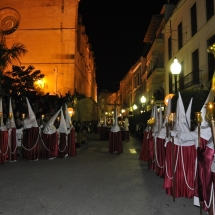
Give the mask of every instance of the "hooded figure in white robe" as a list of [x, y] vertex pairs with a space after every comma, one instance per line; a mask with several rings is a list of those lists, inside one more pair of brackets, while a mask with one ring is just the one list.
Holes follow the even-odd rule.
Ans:
[[1, 115], [0, 122], [1, 122], [0, 127], [0, 164], [4, 164], [9, 158], [9, 148], [8, 135], [9, 137], [8, 133], [8, 130], [6, 126], [4, 125], [3, 116], [4, 116], [2, 104], [2, 99], [0, 96], [0, 111]]
[[9, 137], [8, 141], [9, 139], [10, 157], [10, 161], [16, 161], [17, 159], [17, 141], [16, 134], [17, 136], [16, 129], [17, 131], [16, 127], [13, 113], [11, 102], [11, 97], [9, 100], [9, 119], [8, 117], [9, 123], [9, 128], [8, 133], [9, 131]]
[[66, 103], [65, 106], [65, 120], [68, 132], [69, 132], [68, 137], [68, 155], [69, 157], [73, 157], [77, 155], [76, 151], [75, 136], [75, 130], [72, 124], [71, 117], [70, 117], [68, 109]]
[[[194, 205], [199, 206], [200, 206], [200, 201], [203, 206], [204, 210], [207, 212], [209, 212], [211, 206], [212, 208], [212, 204], [210, 205], [210, 201], [212, 193], [211, 191], [212, 189], [212, 183], [215, 184], [214, 177], [215, 168], [212, 166], [215, 166], [214, 157], [214, 144], [211, 129], [211, 127], [209, 123], [206, 119], [206, 104], [209, 102], [213, 102], [214, 100], [214, 96], [212, 91], [211, 89], [206, 100], [200, 112], [201, 112], [202, 121], [200, 127], [200, 144], [198, 141], [198, 126], [194, 131], [187, 133], [181, 133], [178, 135], [180, 139], [184, 141], [188, 140], [192, 140], [196, 142], [195, 143], [198, 153], [197, 162], [197, 167], [195, 181], [195, 188]], [[211, 199], [214, 199], [214, 195], [213, 198]], [[208, 209], [209, 204], [210, 206]]]
[[123, 149], [122, 136], [121, 130], [118, 124], [117, 114], [117, 110], [115, 107], [114, 116], [114, 123], [112, 127], [111, 128], [109, 136], [109, 151], [111, 154], [115, 152], [118, 154], [123, 153]]
[[68, 134], [71, 132], [67, 130], [67, 127], [63, 112], [62, 108], [61, 107], [61, 112], [60, 123], [59, 128], [56, 130], [58, 131], [60, 136], [58, 150], [58, 157], [60, 158], [64, 158], [68, 156], [68, 144], [67, 140], [68, 138]]
[[38, 126], [37, 122], [36, 117], [32, 109], [27, 97], [26, 96], [26, 100], [28, 108], [28, 113], [27, 117], [24, 121], [23, 140], [23, 159], [29, 160], [32, 161], [36, 161], [39, 159], [40, 153], [40, 147], [39, 149], [40, 143], [40, 129]]
[[42, 138], [43, 142], [41, 149], [41, 158], [47, 158], [51, 160], [52, 159], [57, 157], [58, 155], [58, 133], [56, 128], [54, 124], [54, 123], [60, 112], [60, 110], [58, 110], [51, 118], [46, 124], [46, 125], [43, 130]]
[[195, 141], [191, 140], [182, 141], [177, 134], [186, 133], [190, 133], [190, 113], [192, 104], [192, 100], [191, 98], [186, 114], [180, 92], [178, 94], [178, 98], [176, 110], [176, 119], [173, 130], [170, 131], [171, 137], [170, 141], [166, 144], [166, 172], [164, 180], [164, 188], [166, 191], [166, 193], [174, 198], [184, 197], [189, 198], [194, 198], [194, 187], [195, 171], [194, 173], [196, 158], [196, 154]]

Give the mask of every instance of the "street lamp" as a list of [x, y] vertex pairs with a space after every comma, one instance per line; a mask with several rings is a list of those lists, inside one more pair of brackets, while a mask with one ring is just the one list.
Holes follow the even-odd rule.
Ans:
[[171, 70], [172, 75], [174, 75], [175, 85], [175, 95], [177, 92], [177, 75], [180, 74], [181, 70], [181, 66], [177, 59], [175, 58], [173, 63], [172, 63], [170, 67], [170, 72]]
[[145, 96], [142, 96], [140, 100], [142, 104], [142, 106], [145, 112], [145, 106], [146, 100]]
[[137, 105], [135, 103], [133, 106], [133, 110], [136, 110], [137, 109]]
[[136, 108], [137, 110], [137, 105], [135, 103], [133, 106], [134, 115], [135, 113]]

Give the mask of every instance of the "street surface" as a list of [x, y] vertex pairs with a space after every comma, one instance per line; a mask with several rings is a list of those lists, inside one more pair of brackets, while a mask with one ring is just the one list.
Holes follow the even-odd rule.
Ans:
[[[141, 147], [141, 143], [131, 136], [129, 141], [123, 141], [124, 151], [121, 155], [108, 153], [108, 141], [100, 141], [99, 134], [92, 134], [87, 141], [87, 145], [77, 151], [77, 157], [61, 158], [57, 158], [53, 160], [25, 161], [20, 158], [17, 162], [12, 163], [8, 162], [0, 166], [0, 215], [183, 215], [200, 214], [199, 208], [194, 206], [192, 199], [182, 198], [177, 198], [175, 202], [165, 192], [162, 188], [163, 184], [163, 179], [156, 176], [153, 170], [148, 171], [147, 163], [139, 160], [139, 155]], [[203, 215], [207, 214], [203, 211]]]

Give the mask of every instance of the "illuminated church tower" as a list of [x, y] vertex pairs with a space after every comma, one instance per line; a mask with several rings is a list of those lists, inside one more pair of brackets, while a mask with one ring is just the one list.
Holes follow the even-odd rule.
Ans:
[[[28, 51], [26, 55], [20, 59], [21, 61], [21, 65], [26, 67], [30, 65], [34, 66], [36, 70], [40, 70], [42, 74], [46, 75], [40, 86], [44, 91], [46, 93], [57, 94], [61, 93], [63, 95], [69, 91], [73, 95], [75, 91], [90, 97], [95, 101], [97, 98], [95, 76], [94, 58], [90, 49], [89, 51], [89, 46], [81, 49], [82, 45], [77, 43], [78, 39], [78, 34], [80, 27], [78, 23], [78, 8], [79, 0], [0, 0], [0, 31], [6, 31], [6, 42], [8, 47], [17, 42], [23, 43]], [[88, 57], [84, 56], [84, 62], [80, 53], [86, 52], [86, 48], [88, 51]], [[78, 49], [83, 51], [78, 51]]]

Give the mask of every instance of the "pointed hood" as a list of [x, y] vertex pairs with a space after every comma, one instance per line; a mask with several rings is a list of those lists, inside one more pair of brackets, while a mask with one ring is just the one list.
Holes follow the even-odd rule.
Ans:
[[28, 109], [28, 118], [25, 120], [27, 120], [26, 124], [26, 128], [38, 127], [37, 120], [36, 122], [36, 117], [32, 109], [27, 97], [26, 98]]
[[129, 121], [127, 117], [126, 116], [124, 123], [124, 130], [127, 131], [129, 130]]
[[98, 119], [97, 127], [101, 127], [101, 117], [99, 121]]
[[1, 127], [5, 126], [4, 125], [3, 118], [3, 110], [2, 101], [2, 97], [0, 97], [0, 105], [1, 119]]
[[[151, 109], [151, 114], [150, 118], [153, 118], [154, 116], [154, 108]], [[149, 132], [148, 131], [149, 127], [148, 128], [148, 124], [145, 129], [145, 131]]]
[[215, 101], [214, 100], [214, 97], [212, 89], [211, 89], [205, 102], [203, 105], [203, 106], [200, 112], [201, 112], [202, 120], [201, 126], [206, 127], [210, 126], [209, 125], [205, 118], [206, 114], [206, 103], [211, 102]]
[[160, 106], [158, 118], [158, 131], [159, 133], [161, 129], [163, 124], [163, 119], [162, 110], [161, 103]]
[[11, 120], [11, 128], [16, 128], [16, 125], [15, 124], [13, 112], [11, 102], [11, 97], [9, 100], [9, 117], [11, 117], [10, 122]]
[[165, 110], [165, 118], [163, 124], [164, 127], [165, 125], [166, 124], [168, 120], [168, 116], [169, 116], [171, 112], [172, 102], [171, 98], [168, 99], [168, 104]]
[[60, 109], [59, 111], [55, 113], [47, 123], [43, 131], [43, 133], [48, 134], [52, 134], [56, 132], [56, 126], [55, 128], [54, 123], [56, 119], [60, 112]]
[[61, 107], [61, 111], [60, 109], [61, 113], [61, 115], [60, 124], [58, 130], [60, 133], [66, 133], [67, 135], [67, 128], [66, 123], [62, 109]]
[[202, 108], [200, 112], [201, 112], [202, 119], [200, 132], [200, 136], [204, 139], [208, 141], [212, 136], [211, 128], [210, 124], [206, 121], [205, 116], [206, 118], [206, 103], [211, 102], [215, 101], [214, 100], [214, 97], [212, 89], [211, 89], [205, 102], [204, 103]]
[[154, 111], [153, 112], [154, 116], [153, 114], [153, 118], [155, 118], [155, 122], [154, 129], [153, 128], [154, 132], [157, 132], [159, 128], [159, 120], [157, 108], [157, 107], [156, 103], [153, 107]]
[[168, 122], [168, 118], [171, 112], [171, 100], [172, 102], [171, 98], [168, 98], [168, 103], [166, 108], [165, 109], [165, 116], [164, 121], [162, 125], [161, 130], [159, 132], [158, 137], [162, 139], [165, 139], [166, 137], [166, 123]]
[[111, 129], [111, 132], [119, 132], [120, 130], [120, 128], [118, 124], [117, 114], [117, 110], [115, 107], [114, 116], [114, 123]]
[[126, 116], [124, 124], [127, 126], [129, 126], [129, 121], [127, 117]]
[[67, 109], [67, 104], [65, 104], [65, 120], [67, 128], [73, 127], [72, 124], [71, 118], [69, 114], [68, 107]]
[[172, 103], [172, 99], [170, 98], [168, 98], [168, 102], [166, 107], [165, 110], [165, 116], [164, 121], [161, 127], [161, 130], [159, 132], [158, 137], [162, 139], [165, 139], [166, 137], [166, 123], [168, 122], [168, 118], [171, 112]]
[[191, 130], [191, 114], [192, 104], [193, 98], [191, 98], [189, 105], [186, 112], [186, 117], [189, 130], [190, 128]]
[[176, 115], [175, 130], [179, 132], [190, 132], [188, 122], [187, 124], [187, 120], [184, 107], [180, 92], [178, 92], [178, 98], [176, 111]]

